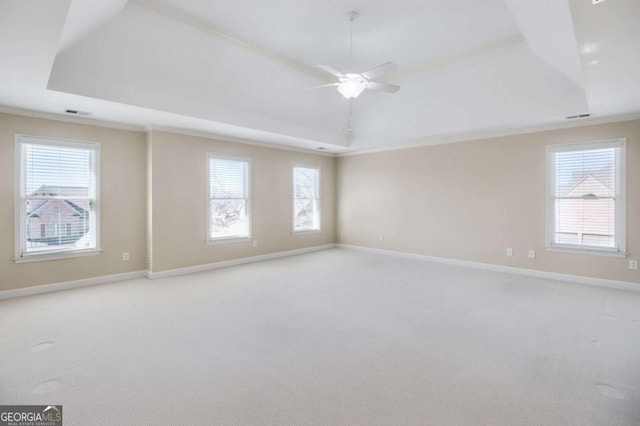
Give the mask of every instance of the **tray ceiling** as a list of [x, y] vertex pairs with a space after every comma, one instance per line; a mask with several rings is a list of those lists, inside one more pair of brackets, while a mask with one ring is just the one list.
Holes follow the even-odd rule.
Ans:
[[[434, 143], [522, 129], [564, 124], [568, 115], [589, 112], [597, 119], [640, 113], [640, 61], [634, 52], [640, 51], [640, 31], [635, 24], [640, 16], [640, 3], [633, 0], [610, 0], [593, 6], [591, 0], [488, 0], [481, 2], [470, 0], [361, 0], [357, 2], [294, 0], [228, 2], [223, 0], [116, 0], [107, 5], [98, 0], [0, 1], [0, 57], [3, 61], [0, 76], [7, 83], [0, 87], [0, 105], [62, 115], [67, 108], [91, 112], [91, 119], [128, 124], [208, 133], [234, 138], [313, 149], [321, 146], [335, 153], [422, 143]], [[353, 131], [349, 133], [348, 102], [333, 88], [305, 90], [331, 81], [316, 65], [327, 64], [341, 70], [359, 72], [388, 61], [398, 64], [399, 71], [384, 81], [402, 86], [398, 94], [365, 93], [353, 102]], [[348, 12], [355, 9], [360, 15], [354, 23], [353, 64], [350, 59]]]

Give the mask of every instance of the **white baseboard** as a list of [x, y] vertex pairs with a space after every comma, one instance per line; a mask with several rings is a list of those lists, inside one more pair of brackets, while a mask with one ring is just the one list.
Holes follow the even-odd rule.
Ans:
[[40, 294], [120, 281], [145, 277], [152, 279], [156, 279], [182, 275], [267, 260], [291, 256], [338, 247], [345, 249], [445, 264], [450, 265], [538, 278], [568, 282], [623, 290], [640, 291], [640, 284], [631, 282], [611, 280], [535, 270], [447, 258], [415, 254], [404, 252], [341, 244], [326, 244], [306, 248], [272, 253], [189, 267], [157, 272], [139, 271], [90, 278], [24, 288], [0, 291], [0, 300]]
[[65, 282], [34, 286], [25, 288], [0, 291], [0, 300], [27, 296], [65, 290], [102, 284], [145, 277], [145, 271], [135, 271], [133, 272], [110, 275], [89, 278]]
[[631, 282], [604, 279], [528, 269], [476, 262], [456, 259], [415, 254], [404, 252], [341, 244], [337, 244], [336, 247], [352, 250], [393, 256], [463, 267], [511, 274], [544, 279], [568, 282], [594, 286], [633, 291], [640, 291], [640, 284]]
[[243, 264], [256, 262], [307, 253], [326, 249], [335, 248], [335, 244], [324, 245], [280, 252], [213, 263], [158, 272], [140, 271], [96, 277], [65, 282], [34, 286], [25, 288], [0, 291], [0, 300], [28, 296], [83, 287], [145, 277], [155, 279], [182, 275]]
[[230, 260], [206, 264], [155, 272], [147, 272], [146, 277], [152, 279], [157, 279], [183, 275], [211, 270], [244, 264], [279, 258], [334, 248], [337, 246], [334, 244], [326, 244], [324, 245], [316, 246], [305, 248], [278, 252], [261, 255]]

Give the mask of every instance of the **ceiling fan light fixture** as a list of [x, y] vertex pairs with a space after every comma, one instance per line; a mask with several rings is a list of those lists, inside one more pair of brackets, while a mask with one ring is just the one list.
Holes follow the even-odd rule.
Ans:
[[359, 74], [346, 74], [344, 77], [340, 78], [340, 83], [337, 87], [337, 89], [341, 95], [347, 99], [354, 99], [358, 97], [366, 88], [368, 84], [368, 80]]

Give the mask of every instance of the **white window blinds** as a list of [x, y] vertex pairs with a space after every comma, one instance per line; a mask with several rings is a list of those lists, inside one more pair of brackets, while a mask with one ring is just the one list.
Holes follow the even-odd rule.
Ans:
[[548, 147], [549, 165], [549, 192], [548, 213], [549, 227], [548, 244], [552, 247], [576, 248], [617, 252], [624, 252], [624, 175], [623, 170], [624, 140]]
[[93, 250], [98, 248], [98, 167], [99, 145], [94, 143], [71, 142], [24, 136], [18, 136], [16, 150], [19, 177], [15, 180], [19, 186], [17, 193], [16, 207], [17, 217], [17, 231], [16, 258], [23, 258], [31, 255], [48, 254]]
[[320, 169], [316, 167], [293, 165], [293, 192], [294, 196], [293, 203], [293, 232], [315, 231], [320, 230], [320, 195], [319, 187]]
[[209, 241], [239, 238], [248, 238], [250, 234], [249, 207], [249, 171], [250, 161], [246, 158], [234, 158], [218, 156], [209, 153]]

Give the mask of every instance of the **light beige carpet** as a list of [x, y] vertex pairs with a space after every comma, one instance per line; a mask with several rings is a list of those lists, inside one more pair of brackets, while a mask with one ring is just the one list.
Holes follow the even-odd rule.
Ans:
[[0, 302], [0, 404], [64, 404], [65, 425], [315, 424], [544, 425], [640, 425], [640, 293], [606, 289], [520, 277], [337, 249], [192, 275], [153, 281], [143, 279]]

